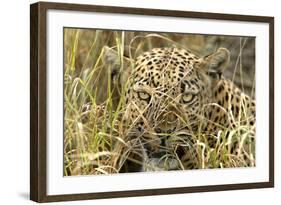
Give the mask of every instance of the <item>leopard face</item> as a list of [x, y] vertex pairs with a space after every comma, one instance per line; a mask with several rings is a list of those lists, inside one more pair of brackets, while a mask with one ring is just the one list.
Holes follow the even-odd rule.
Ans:
[[[135, 125], [137, 136], [141, 136], [146, 154], [148, 159], [154, 159], [160, 156], [164, 156], [167, 151], [172, 153], [177, 151], [181, 144], [189, 144], [192, 148], [192, 142], [189, 136], [191, 133], [198, 130], [199, 126], [204, 127], [204, 121], [206, 110], [205, 105], [211, 102], [212, 98], [212, 91], [229, 59], [229, 54], [227, 50], [222, 48], [212, 55], [204, 58], [199, 58], [193, 54], [182, 49], [170, 48], [163, 49], [155, 49], [142, 55], [137, 58], [134, 70], [129, 79], [130, 83], [126, 98], [126, 102], [128, 106], [126, 118]], [[171, 168], [168, 166], [167, 170], [179, 166], [174, 164]]]

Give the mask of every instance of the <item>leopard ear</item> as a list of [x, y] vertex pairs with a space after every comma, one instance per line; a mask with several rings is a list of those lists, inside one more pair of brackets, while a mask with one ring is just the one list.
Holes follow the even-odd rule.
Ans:
[[116, 82], [118, 80], [121, 85], [125, 85], [126, 82], [130, 74], [131, 69], [130, 69], [133, 62], [134, 61], [124, 56], [119, 54], [118, 52], [113, 49], [106, 46], [104, 48], [104, 54], [102, 59], [104, 63], [111, 73], [112, 80]]
[[221, 76], [225, 69], [229, 63], [230, 59], [230, 52], [225, 48], [219, 48], [217, 51], [202, 58], [202, 62], [200, 67], [204, 69], [207, 74], [211, 77], [215, 79], [220, 79]]

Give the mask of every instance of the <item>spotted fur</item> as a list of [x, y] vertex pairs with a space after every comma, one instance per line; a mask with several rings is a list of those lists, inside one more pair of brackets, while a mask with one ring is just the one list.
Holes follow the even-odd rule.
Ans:
[[[140, 154], [144, 163], [140, 170], [156, 170], [189, 169], [196, 168], [196, 164], [192, 160], [194, 153], [192, 148], [196, 141], [190, 137], [197, 134], [206, 135], [210, 146], [215, 146], [218, 133], [227, 130], [232, 130], [239, 126], [249, 125], [254, 128], [250, 131], [255, 133], [255, 101], [243, 92], [231, 81], [224, 78], [223, 73], [229, 62], [229, 51], [224, 48], [219, 48], [216, 52], [204, 57], [199, 57], [188, 51], [183, 49], [173, 48], [156, 48], [142, 54], [134, 62], [135, 66], [129, 76], [128, 82], [129, 82], [126, 94], [126, 108], [125, 118], [128, 123], [133, 128], [130, 134], [131, 138], [139, 141], [139, 150], [142, 150]], [[160, 159], [170, 154], [169, 160], [160, 162]], [[178, 163], [178, 158], [182, 162], [187, 163]], [[235, 146], [239, 145], [234, 145], [233, 153], [235, 151]]]

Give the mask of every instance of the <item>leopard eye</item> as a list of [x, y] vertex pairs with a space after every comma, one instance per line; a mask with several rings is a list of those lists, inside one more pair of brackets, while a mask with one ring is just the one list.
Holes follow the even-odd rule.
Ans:
[[190, 93], [186, 93], [188, 94], [184, 94], [183, 93], [182, 98], [183, 103], [188, 103], [192, 101], [194, 99], [194, 95]]
[[138, 92], [138, 95], [141, 100], [149, 100], [150, 99], [150, 95], [148, 93], [144, 92]]

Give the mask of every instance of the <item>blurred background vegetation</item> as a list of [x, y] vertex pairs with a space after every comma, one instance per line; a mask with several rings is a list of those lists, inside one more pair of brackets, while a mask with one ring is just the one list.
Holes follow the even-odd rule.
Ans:
[[[188, 34], [138, 32], [99, 30], [64, 28], [64, 83], [65, 87], [64, 94], [64, 108], [65, 116], [64, 139], [64, 151], [65, 175], [74, 175], [118, 172], [120, 166], [118, 160], [112, 157], [111, 153], [116, 149], [111, 146], [114, 141], [112, 137], [105, 138], [101, 135], [109, 133], [113, 136], [116, 132], [115, 141], [118, 136], [117, 126], [111, 117], [109, 125], [105, 125], [108, 123], [108, 117], [105, 113], [110, 114], [116, 108], [119, 101], [119, 97], [110, 80], [110, 75], [108, 67], [102, 60], [104, 46], [110, 47], [118, 51], [128, 57], [135, 58], [143, 52], [147, 51], [157, 47], [178, 47], [187, 49], [200, 57], [210, 54], [220, 47], [226, 47], [231, 53], [231, 59], [230, 64], [224, 74], [225, 77], [233, 80], [236, 85], [253, 98], [255, 98], [255, 37], [223, 36]], [[107, 112], [101, 112], [102, 107], [106, 107]], [[90, 104], [95, 104], [93, 108], [87, 109]], [[108, 101], [109, 97], [111, 102]]]

